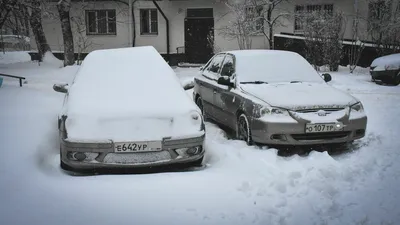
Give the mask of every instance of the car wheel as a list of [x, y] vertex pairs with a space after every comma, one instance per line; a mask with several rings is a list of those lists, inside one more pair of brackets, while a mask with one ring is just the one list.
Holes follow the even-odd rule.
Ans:
[[250, 124], [246, 115], [245, 114], [241, 114], [238, 118], [237, 125], [237, 136], [239, 140], [241, 140], [245, 141], [248, 145], [252, 145], [253, 143], [252, 139], [251, 134]]
[[400, 70], [399, 72], [395, 78], [393, 78], [393, 85], [399, 85], [400, 83]]
[[196, 105], [198, 106], [201, 111], [204, 121], [205, 120], [207, 119], [204, 109], [203, 105], [203, 101], [202, 101], [201, 97], [198, 97], [196, 101]]

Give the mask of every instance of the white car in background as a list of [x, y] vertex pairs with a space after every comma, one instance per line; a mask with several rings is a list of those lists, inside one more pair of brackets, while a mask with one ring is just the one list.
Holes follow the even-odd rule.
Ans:
[[205, 151], [204, 148], [205, 128], [200, 110], [185, 92], [173, 70], [153, 47], [140, 47], [93, 51], [86, 57], [70, 87], [66, 84], [53, 86], [56, 91], [66, 93], [63, 108], [58, 120], [58, 125], [60, 137], [60, 153], [61, 167], [66, 170], [80, 171], [116, 168], [138, 168], [171, 165], [201, 165]]

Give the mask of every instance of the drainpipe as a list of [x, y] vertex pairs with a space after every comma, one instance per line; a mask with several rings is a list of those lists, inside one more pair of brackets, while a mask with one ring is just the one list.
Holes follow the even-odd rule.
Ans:
[[156, 1], [157, 0], [152, 0], [154, 4], [160, 12], [164, 18], [166, 22], [166, 38], [167, 44], [166, 42], [167, 48], [167, 61], [171, 61], [169, 60], [170, 58], [170, 46], [169, 29], [169, 21], [165, 14], [164, 13], [161, 9]]

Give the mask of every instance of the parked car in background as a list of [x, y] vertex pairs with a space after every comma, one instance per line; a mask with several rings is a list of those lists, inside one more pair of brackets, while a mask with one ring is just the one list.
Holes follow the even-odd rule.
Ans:
[[396, 53], [398, 54], [393, 54], [377, 58], [371, 63], [370, 68], [370, 72], [373, 81], [379, 80], [383, 82], [384, 83], [395, 85], [399, 85], [400, 83], [400, 53]]
[[332, 87], [325, 82], [331, 81], [331, 75], [325, 74], [321, 77], [313, 67], [301, 56], [294, 52], [271, 50], [240, 50], [224, 52], [217, 54], [200, 70], [200, 74], [195, 77], [195, 85], [193, 93], [193, 98], [205, 117], [234, 130], [237, 138], [245, 141], [249, 144], [255, 143], [283, 145], [301, 145], [339, 143], [347, 143], [365, 136], [367, 120], [362, 103], [353, 96]]
[[55, 90], [66, 94], [62, 110], [58, 119], [61, 167], [66, 170], [93, 170], [105, 168], [138, 168], [168, 165], [201, 165], [205, 151], [203, 147], [205, 135], [205, 128], [200, 110], [185, 92], [173, 70], [153, 47], [142, 47], [101, 50], [93, 51], [85, 58], [70, 87], [66, 84], [53, 86]]

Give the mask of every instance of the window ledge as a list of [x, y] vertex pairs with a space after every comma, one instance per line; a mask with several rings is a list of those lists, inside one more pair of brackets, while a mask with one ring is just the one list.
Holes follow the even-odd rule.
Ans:
[[158, 33], [141, 33], [143, 34], [139, 34], [142, 36], [158, 36]]
[[112, 33], [111, 35], [111, 33], [109, 34], [95, 33], [86, 33], [87, 36], [116, 36], [117, 34], [116, 33]]

